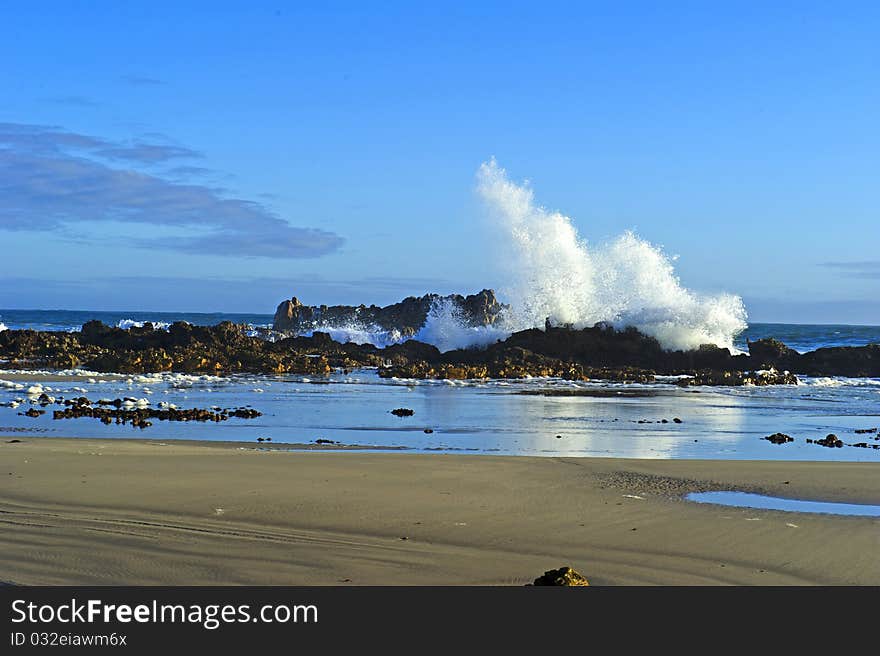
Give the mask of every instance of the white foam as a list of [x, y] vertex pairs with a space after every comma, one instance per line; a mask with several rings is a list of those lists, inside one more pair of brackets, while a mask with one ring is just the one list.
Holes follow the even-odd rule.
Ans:
[[8, 327], [4, 324], [1, 321], [0, 324], [0, 332], [7, 330], [8, 330]]
[[9, 381], [0, 379], [0, 388], [8, 389], [13, 390], [20, 390], [24, 388], [23, 384], [12, 381]]
[[[126, 382], [132, 385], [137, 384], [142, 386], [167, 384], [175, 388], [187, 388], [206, 384], [221, 385], [231, 381], [227, 378], [215, 376], [203, 375], [186, 374], [174, 372], [160, 372], [137, 375], [128, 378]], [[149, 388], [143, 387], [144, 393], [151, 393], [146, 391]]]
[[136, 408], [141, 409], [146, 408], [150, 406], [150, 401], [146, 399], [140, 398], [142, 399], [130, 400], [125, 400], [122, 404], [122, 408], [129, 410]]
[[[133, 327], [142, 328], [146, 321], [138, 321], [130, 319], [122, 319], [117, 322], [116, 327], [127, 330]], [[155, 329], [167, 330], [171, 324], [167, 322], [155, 321], [151, 321], [152, 324]]]
[[[109, 374], [81, 369], [47, 370], [25, 369], [0, 369], [0, 374], [44, 376], [114, 376], [117, 374]], [[95, 382], [90, 380], [89, 382]]]
[[863, 378], [841, 377], [803, 377], [802, 381], [806, 386], [835, 388], [836, 387], [863, 387], [880, 386], [880, 378]]
[[511, 305], [505, 320], [506, 327], [513, 330], [544, 326], [547, 318], [554, 324], [570, 324], [580, 329], [603, 321], [617, 327], [633, 326], [654, 337], [667, 349], [689, 349], [708, 342], [732, 349], [734, 336], [746, 328], [746, 313], [740, 297], [727, 294], [711, 296], [701, 295], [684, 288], [675, 274], [671, 259], [659, 248], [641, 239], [629, 231], [608, 243], [588, 246], [568, 217], [535, 204], [532, 189], [513, 183], [493, 159], [481, 166], [478, 173], [478, 190], [494, 217], [508, 280], [499, 292]]

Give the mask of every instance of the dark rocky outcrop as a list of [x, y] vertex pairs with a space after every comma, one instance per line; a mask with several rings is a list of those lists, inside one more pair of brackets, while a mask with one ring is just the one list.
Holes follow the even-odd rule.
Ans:
[[56, 402], [68, 406], [63, 410], [53, 411], [53, 420], [84, 418], [91, 418], [99, 420], [104, 424], [129, 424], [134, 427], [143, 429], [154, 425], [149, 419], [157, 419], [161, 421], [200, 422], [223, 422], [232, 417], [246, 419], [251, 419], [262, 416], [262, 412], [249, 408], [219, 409], [211, 410], [195, 408], [186, 409], [141, 407], [134, 409], [122, 409], [125, 401], [134, 401], [134, 399], [117, 399], [110, 401], [101, 400], [94, 402], [85, 397], [74, 398]]
[[786, 434], [780, 433], [775, 433], [771, 435], [760, 439], [769, 441], [774, 444], [783, 444], [794, 441], [794, 438]]
[[[679, 385], [768, 385], [797, 383], [796, 374], [831, 376], [880, 376], [880, 346], [825, 348], [801, 355], [776, 340], [760, 340], [750, 343], [752, 355], [732, 355], [728, 350], [709, 345], [687, 351], [665, 351], [656, 340], [633, 329], [619, 330], [600, 325], [580, 330], [562, 327], [523, 330], [485, 348], [441, 352], [434, 346], [411, 340], [383, 349], [368, 344], [338, 343], [325, 332], [315, 332], [310, 336], [288, 336], [273, 341], [249, 335], [246, 326], [225, 322], [212, 326], [195, 326], [182, 322], [173, 323], [168, 330], [158, 330], [148, 323], [141, 328], [122, 329], [88, 321], [80, 332], [41, 332], [30, 330], [8, 330], [0, 332], [0, 360], [5, 368], [33, 369], [81, 367], [102, 372], [137, 373], [170, 372], [227, 374], [237, 372], [324, 375], [335, 369], [346, 371], [360, 367], [376, 367], [380, 377], [450, 379], [552, 377], [583, 381], [593, 379], [648, 383], [660, 375], [684, 375]], [[487, 296], [475, 306], [491, 309], [497, 301]]]
[[844, 446], [843, 441], [838, 438], [835, 434], [828, 434], [826, 437], [818, 440], [807, 439], [807, 443], [813, 443], [818, 444], [822, 446], [833, 448], [840, 448]]
[[687, 387], [697, 385], [726, 386], [755, 385], [759, 386], [789, 384], [798, 384], [797, 376], [788, 371], [780, 372], [774, 369], [769, 370], [747, 371], [703, 370], [697, 372], [691, 377], [680, 379], [676, 384], [682, 387]]
[[792, 361], [800, 355], [798, 352], [790, 348], [780, 341], [774, 338], [766, 338], [747, 342], [749, 353], [757, 368], [764, 366], [768, 368], [784, 362]]
[[861, 346], [824, 347], [802, 354], [792, 349], [775, 339], [764, 339], [749, 343], [749, 352], [757, 365], [787, 370], [806, 375], [825, 376], [874, 377], [880, 375], [880, 344], [872, 344]]
[[348, 325], [377, 326], [385, 331], [398, 330], [403, 336], [413, 336], [423, 326], [433, 303], [440, 301], [451, 301], [459, 308], [462, 320], [469, 326], [493, 325], [506, 307], [496, 299], [493, 290], [483, 290], [478, 293], [466, 296], [458, 295], [441, 296], [436, 294], [429, 294], [419, 297], [409, 297], [398, 303], [382, 307], [374, 305], [346, 306], [305, 306], [295, 297], [278, 305], [273, 321], [273, 329], [282, 332], [305, 332], [327, 326], [344, 326]]
[[[27, 369], [81, 367], [102, 372], [139, 373], [171, 371], [189, 373], [228, 373], [232, 372], [325, 374], [331, 371], [327, 356], [344, 359], [345, 346], [334, 342], [326, 334], [302, 339], [295, 344], [275, 343], [247, 335], [245, 326], [224, 322], [211, 327], [194, 326], [180, 322], [173, 324], [168, 331], [152, 329], [149, 325], [139, 328], [123, 329], [107, 326], [98, 322], [88, 322], [81, 333], [41, 332], [28, 330], [0, 332], [0, 360], [5, 360], [5, 366]], [[381, 358], [366, 356], [359, 359], [358, 364], [381, 365]]]

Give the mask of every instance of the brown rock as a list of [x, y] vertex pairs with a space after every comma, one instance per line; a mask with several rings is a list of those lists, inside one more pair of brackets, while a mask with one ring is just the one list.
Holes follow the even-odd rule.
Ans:
[[570, 567], [565, 566], [555, 570], [548, 570], [541, 576], [535, 579], [533, 585], [538, 586], [589, 586], [588, 580], [582, 575]]

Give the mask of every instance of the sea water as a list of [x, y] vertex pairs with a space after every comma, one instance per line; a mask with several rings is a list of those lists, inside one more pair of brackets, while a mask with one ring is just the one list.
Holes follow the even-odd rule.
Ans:
[[[318, 439], [365, 447], [394, 447], [420, 452], [457, 452], [557, 456], [880, 461], [880, 450], [853, 447], [829, 448], [805, 442], [835, 432], [844, 442], [878, 444], [875, 434], [855, 434], [855, 430], [880, 425], [880, 379], [805, 378], [802, 385], [765, 387], [679, 388], [670, 382], [650, 385], [534, 379], [519, 381], [433, 381], [379, 378], [375, 370], [363, 369], [324, 376], [274, 375], [197, 376], [166, 374], [135, 376], [71, 372], [37, 374], [38, 383], [27, 372], [0, 371], [0, 404], [23, 400], [17, 408], [0, 406], [0, 433], [14, 437], [51, 436], [219, 440], [261, 444], [257, 438], [270, 439], [274, 446], [313, 444]], [[144, 430], [129, 426], [105, 425], [91, 418], [52, 420], [52, 410], [62, 406], [48, 405], [46, 414], [34, 419], [21, 414], [43, 390], [52, 397], [135, 398], [155, 409], [168, 402], [180, 408], [198, 408], [251, 406], [264, 414], [256, 419], [230, 419], [223, 423], [159, 422]], [[775, 446], [762, 438], [778, 431], [794, 436], [795, 442]], [[412, 417], [396, 417], [390, 411], [401, 406], [414, 410]]]

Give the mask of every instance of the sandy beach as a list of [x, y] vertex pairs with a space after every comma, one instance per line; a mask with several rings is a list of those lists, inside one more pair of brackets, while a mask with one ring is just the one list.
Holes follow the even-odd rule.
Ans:
[[32, 438], [10, 434], [0, 439], [0, 581], [17, 584], [322, 585], [524, 585], [549, 568], [570, 564], [596, 585], [716, 585], [880, 584], [880, 519], [731, 508], [682, 501], [683, 493], [699, 490], [731, 489], [818, 500], [880, 504], [879, 465], [868, 463], [721, 461], [509, 457], [430, 454], [256, 450], [252, 444]]

